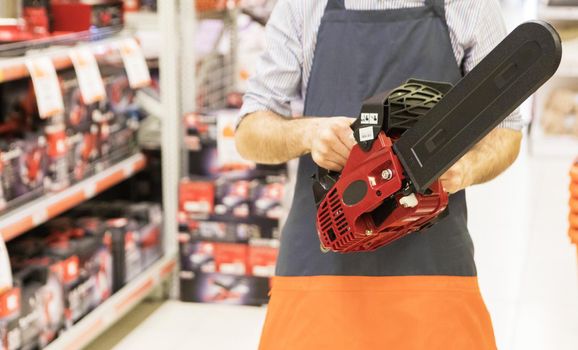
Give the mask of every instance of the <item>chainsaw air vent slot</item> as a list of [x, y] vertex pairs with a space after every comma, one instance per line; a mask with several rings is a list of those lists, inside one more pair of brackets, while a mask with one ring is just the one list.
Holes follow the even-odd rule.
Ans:
[[327, 231], [329, 237], [331, 241], [335, 241], [336, 240], [336, 236], [334, 230], [331, 228], [330, 227]]
[[325, 232], [331, 241], [342, 240], [347, 233], [351, 232], [346, 218], [343, 212], [342, 203], [335, 188], [333, 188], [327, 195], [326, 199], [322, 204], [320, 208], [321, 214], [319, 215], [320, 221], [320, 229]]
[[397, 202], [395, 197], [390, 197], [382, 202], [376, 209], [371, 212], [371, 217], [373, 221], [375, 226], [380, 226], [391, 213], [395, 210], [397, 206]]

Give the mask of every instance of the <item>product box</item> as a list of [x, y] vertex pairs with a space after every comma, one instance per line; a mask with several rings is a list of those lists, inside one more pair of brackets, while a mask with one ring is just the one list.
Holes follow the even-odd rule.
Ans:
[[179, 215], [179, 219], [180, 241], [184, 242], [193, 241], [202, 241], [204, 240], [218, 242], [227, 242], [236, 243], [247, 242], [253, 238], [261, 238], [265, 237], [264, 232], [260, 226], [256, 224], [213, 221], [201, 221], [192, 219], [188, 219], [186, 215]]
[[213, 182], [207, 181], [196, 181], [185, 179], [180, 182], [179, 189], [179, 210], [185, 213], [192, 214], [212, 214], [214, 210], [215, 190], [215, 186]]
[[264, 179], [257, 179], [253, 181], [251, 195], [251, 211], [252, 215], [274, 219], [280, 219], [285, 213], [283, 206], [283, 201], [285, 193], [286, 179], [284, 176], [269, 176]]
[[65, 125], [60, 123], [58, 124], [49, 125], [45, 127], [45, 133], [47, 145], [47, 155], [48, 159], [47, 172], [47, 189], [50, 191], [59, 191], [65, 189], [70, 185], [69, 170], [68, 146]]
[[201, 242], [193, 242], [195, 243], [181, 244], [181, 270], [196, 271], [207, 273], [215, 272], [240, 275], [246, 274], [247, 268], [248, 248], [246, 244], [223, 243]]
[[62, 294], [61, 301], [65, 311], [61, 314], [65, 315], [64, 323], [67, 328], [75, 323], [109, 297], [112, 291], [112, 258], [103, 227], [96, 230], [79, 226], [71, 219], [61, 218], [50, 222], [46, 225], [38, 228], [28, 237], [24, 237], [8, 244], [13, 268], [19, 270], [32, 267], [49, 271], [50, 276], [54, 275], [58, 280]]
[[246, 180], [229, 180], [224, 178], [217, 180], [216, 187], [215, 213], [219, 215], [231, 215], [237, 217], [248, 217], [250, 213], [251, 187], [251, 182]]
[[219, 173], [217, 147], [217, 124], [216, 115], [191, 113], [185, 116], [184, 121], [186, 131], [184, 138], [184, 144], [188, 151], [189, 175], [213, 177]]
[[248, 247], [247, 270], [248, 268], [247, 274], [259, 277], [270, 277], [274, 276], [277, 257], [278, 256], [279, 242], [278, 240], [252, 240]]
[[85, 219], [82, 223], [87, 226], [85, 228], [72, 220], [64, 218], [50, 222], [47, 226], [51, 233], [46, 239], [45, 254], [56, 257], [60, 260], [66, 262], [55, 269], [59, 274], [65, 286], [65, 302], [68, 318], [68, 325], [75, 323], [109, 297], [112, 293], [113, 270], [112, 265], [112, 257], [110, 249], [106, 244], [109, 240], [105, 235], [105, 227]]
[[62, 284], [53, 271], [44, 266], [28, 266], [14, 272], [15, 283], [20, 293], [19, 298], [20, 302], [18, 314], [7, 323], [5, 337], [6, 348], [11, 350], [22, 349], [35, 349], [44, 347], [55, 338], [58, 332], [62, 328], [64, 321], [64, 309], [62, 293]]
[[101, 1], [79, 2], [53, 1], [51, 5], [51, 11], [53, 19], [53, 31], [74, 32], [85, 31], [98, 28], [107, 27], [115, 27], [123, 25], [123, 1]]
[[197, 242], [199, 243], [181, 244], [180, 250], [181, 260], [181, 270], [209, 273], [216, 272], [215, 255], [215, 244], [210, 242]]
[[72, 71], [68, 71], [62, 75], [68, 80], [73, 82], [65, 85], [67, 86], [63, 90], [63, 98], [65, 102], [65, 114], [64, 112], [66, 129], [72, 132], [84, 132], [89, 131], [92, 125], [92, 114], [91, 116], [92, 109], [96, 108], [95, 104], [87, 106], [83, 101], [80, 89], [78, 85], [75, 81], [75, 73]]
[[234, 109], [220, 110], [209, 113], [193, 113], [185, 116], [184, 121], [186, 132], [184, 139], [184, 143], [188, 150], [189, 174], [195, 176], [203, 176], [215, 178], [221, 174], [229, 173], [244, 174], [250, 174], [255, 168], [255, 164], [242, 158], [237, 151], [235, 145], [235, 132], [238, 110]]
[[[72, 211], [71, 215], [80, 218], [91, 216], [99, 217], [105, 224], [113, 258], [113, 292], [116, 292], [162, 256], [163, 252], [162, 229], [162, 210], [158, 204], [145, 202], [139, 203], [119, 202], [91, 202], [85, 203]], [[85, 218], [78, 221], [86, 220]]]
[[270, 287], [270, 278], [233, 275], [214, 273], [206, 273], [191, 271], [181, 271], [179, 275], [180, 277], [180, 292], [181, 300], [187, 302], [216, 303], [234, 305], [262, 305], [267, 303], [269, 298], [268, 294]]
[[157, 204], [145, 203], [136, 203], [130, 205], [128, 208], [127, 213], [129, 217], [136, 221], [139, 234], [139, 245], [141, 252], [141, 264], [143, 270], [162, 257], [163, 252], [162, 225], [163, 220], [161, 207]]
[[14, 206], [24, 201], [32, 199], [39, 196], [43, 193], [47, 169], [46, 142], [44, 137], [30, 134], [21, 139], [7, 138], [0, 142], [0, 210], [10, 206]]
[[248, 247], [244, 244], [222, 243], [215, 243], [214, 256], [216, 271], [220, 273], [238, 275], [245, 275], [247, 272]]
[[18, 288], [8, 287], [10, 288], [3, 288], [0, 292], [0, 350], [8, 350], [8, 324], [18, 318], [21, 312], [21, 290]]
[[114, 261], [114, 269], [113, 292], [120, 290], [124, 285], [134, 279], [143, 269], [142, 262], [142, 253], [138, 246], [137, 241], [138, 236], [136, 232], [134, 223], [125, 218], [120, 218], [116, 219], [111, 219], [106, 222], [108, 228], [108, 232], [111, 236], [113, 261]]
[[241, 157], [236, 148], [235, 141], [235, 132], [239, 111], [238, 109], [227, 109], [214, 112], [217, 116], [217, 141], [218, 167], [221, 172], [240, 171], [247, 171], [255, 168], [255, 163], [248, 161]]
[[98, 129], [95, 124], [86, 132], [70, 132], [67, 139], [68, 157], [67, 161], [69, 166], [68, 171], [73, 182], [77, 182], [87, 178], [95, 174], [96, 170], [96, 165], [99, 153], [98, 150]]
[[21, 4], [22, 8], [22, 14], [25, 24], [25, 31], [39, 37], [46, 36], [52, 31], [51, 24], [50, 0], [22, 0]]

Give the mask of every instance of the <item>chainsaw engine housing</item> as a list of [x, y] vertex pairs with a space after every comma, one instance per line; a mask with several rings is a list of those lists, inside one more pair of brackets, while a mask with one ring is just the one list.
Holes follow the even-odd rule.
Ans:
[[[430, 110], [444, 96], [440, 90], [448, 91], [452, 85], [412, 80], [391, 91], [374, 96], [364, 103], [360, 117], [351, 125], [358, 144], [354, 146], [344, 168], [340, 174], [321, 169], [316, 176], [313, 187], [318, 208], [317, 215], [317, 228], [321, 244], [321, 249], [325, 251], [344, 252], [372, 251], [406, 235], [431, 225], [448, 204], [448, 195], [443, 190], [439, 182], [434, 183], [426, 194], [413, 193], [412, 188], [406, 177], [402, 166], [392, 149], [394, 141]], [[365, 135], [373, 135], [377, 136], [369, 138]]]

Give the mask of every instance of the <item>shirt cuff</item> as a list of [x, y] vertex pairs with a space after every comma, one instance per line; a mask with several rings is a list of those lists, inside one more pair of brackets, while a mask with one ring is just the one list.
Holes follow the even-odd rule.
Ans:
[[519, 131], [522, 130], [525, 125], [524, 121], [523, 121], [519, 110], [516, 110], [496, 127], [501, 128], [506, 128], [515, 130]]

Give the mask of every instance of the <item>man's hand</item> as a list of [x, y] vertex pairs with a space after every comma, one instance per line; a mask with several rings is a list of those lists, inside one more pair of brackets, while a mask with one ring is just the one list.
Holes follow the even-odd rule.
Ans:
[[279, 164], [304, 155], [311, 153], [313, 159], [319, 166], [339, 172], [345, 164], [352, 147], [356, 143], [350, 126], [355, 119], [344, 117], [313, 117], [287, 118], [268, 111], [259, 111], [248, 115], [241, 121], [235, 134], [236, 144], [239, 153], [245, 158], [261, 164]]
[[520, 144], [522, 136], [521, 132], [509, 129], [501, 128], [497, 128], [490, 133], [440, 177], [444, 190], [451, 194], [455, 193], [470, 186], [483, 183], [491, 180], [500, 174], [505, 170], [515, 161], [520, 149]]
[[463, 158], [457, 162], [440, 177], [443, 189], [447, 192], [451, 194], [455, 193], [472, 185], [468, 179], [468, 171], [466, 165], [466, 160]]
[[334, 117], [332, 118], [316, 118], [316, 126], [305, 136], [314, 162], [321, 167], [335, 171], [341, 171], [345, 165], [352, 148], [356, 143], [350, 126], [355, 120], [354, 118], [340, 117]]

